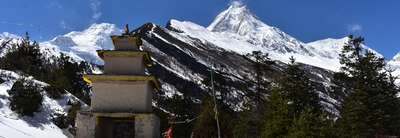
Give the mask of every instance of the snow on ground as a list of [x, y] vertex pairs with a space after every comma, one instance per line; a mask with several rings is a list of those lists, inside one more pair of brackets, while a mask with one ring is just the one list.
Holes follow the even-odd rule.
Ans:
[[180, 91], [176, 89], [175, 86], [172, 85], [168, 83], [164, 82], [160, 83], [163, 85], [161, 86], [163, 90], [164, 93], [165, 91], [165, 96], [169, 98], [171, 98], [175, 95], [183, 96], [183, 93], [179, 92]]
[[[6, 77], [2, 77], [7, 81], [0, 85], [0, 138], [60, 138], [67, 137], [64, 131], [52, 123], [51, 118], [51, 113], [65, 113], [70, 108], [67, 104], [68, 100], [71, 99], [78, 100], [70, 94], [64, 95], [60, 100], [56, 100], [49, 98], [43, 91], [44, 96], [42, 106], [42, 108], [40, 112], [35, 113], [33, 117], [23, 116], [25, 117], [20, 117], [9, 108], [9, 95], [7, 91], [11, 88], [13, 84], [20, 76], [16, 73], [10, 71], [0, 70], [0, 74], [5, 74]], [[39, 85], [43, 86], [48, 84], [35, 80], [34, 82]], [[32, 79], [31, 77], [28, 78]]]

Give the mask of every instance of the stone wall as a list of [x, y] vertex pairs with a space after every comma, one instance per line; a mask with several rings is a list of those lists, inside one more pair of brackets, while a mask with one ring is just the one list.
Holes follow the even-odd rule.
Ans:
[[92, 97], [91, 110], [95, 112], [125, 112], [144, 113], [148, 113], [152, 112], [152, 95], [154, 91], [150, 82], [148, 81], [122, 81], [118, 82], [114, 81], [106, 82], [108, 81], [101, 81], [93, 83], [93, 93]]
[[94, 138], [96, 134], [95, 135], [96, 126], [98, 125], [97, 118], [100, 117], [119, 118], [134, 117], [135, 123], [135, 138], [159, 138], [160, 136], [160, 123], [159, 119], [156, 115], [152, 114], [145, 114], [123, 113], [99, 113], [83, 112], [84, 111], [77, 113], [76, 123], [77, 129], [77, 133], [76, 138]]
[[76, 138], [94, 138], [95, 136], [95, 132], [96, 118], [92, 113], [84, 111], [80, 111], [82, 112], [78, 112], [76, 118], [75, 122], [76, 124], [77, 130], [76, 134]]
[[143, 56], [129, 57], [120, 57], [116, 56], [118, 57], [105, 57], [104, 60], [105, 64], [104, 65], [104, 71], [106, 74], [121, 75], [145, 75], [145, 65], [144, 61]]

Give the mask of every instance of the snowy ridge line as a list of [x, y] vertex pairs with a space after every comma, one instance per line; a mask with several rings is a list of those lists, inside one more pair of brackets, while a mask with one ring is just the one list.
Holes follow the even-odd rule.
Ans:
[[[159, 64], [167, 69], [172, 72], [185, 79], [185, 78], [183, 74], [185, 74], [193, 77], [189, 77], [194, 80], [190, 80], [189, 78], [187, 80], [195, 82], [196, 84], [200, 83], [197, 81], [201, 81], [202, 79], [200, 76], [195, 73], [194, 74], [188, 73], [183, 73], [184, 71], [183, 69], [179, 69], [182, 71], [181, 73], [177, 72], [171, 68], [165, 65], [160, 62], [158, 62]], [[166, 43], [171, 45], [178, 49], [184, 53], [189, 55], [197, 60], [200, 58], [194, 58], [194, 54], [189, 51], [184, 50], [175, 44], [170, 42], [162, 37], [156, 33], [152, 32], [151, 34], [155, 36], [157, 38], [165, 42]], [[180, 63], [173, 58], [172, 57], [172, 62], [170, 62], [170, 65], [176, 65], [177, 68], [180, 65], [184, 67], [184, 65], [178, 64]], [[155, 60], [157, 59], [151, 58]], [[160, 52], [162, 53], [161, 50]], [[177, 69], [176, 67], [175, 69]]]
[[163, 64], [156, 60], [157, 59], [152, 58], [152, 60], [159, 64], [159, 65], [163, 67], [169, 71], [175, 74], [183, 79], [188, 81], [192, 81], [189, 77], [185, 77], [182, 73], [177, 72], [169, 67]]
[[[157, 63], [161, 66], [168, 70], [169, 71], [175, 74], [181, 78], [188, 81], [192, 81], [196, 83], [196, 79], [197, 81], [203, 79], [200, 76], [194, 73], [194, 75], [191, 73], [185, 73], [184, 69], [181, 68], [181, 66], [184, 67], [186, 66], [179, 64], [179, 62], [175, 60], [177, 59], [171, 58], [172, 61], [168, 62], [171, 63], [168, 65], [173, 66], [177, 68], [168, 67], [170, 66], [165, 65], [156, 59], [152, 57], [151, 56], [152, 61], [156, 62]], [[149, 47], [151, 51], [158, 53], [162, 55], [166, 55], [166, 54], [160, 51], [150, 44], [147, 41], [143, 40], [144, 44], [148, 46], [148, 49]], [[182, 72], [177, 72], [180, 71]], [[188, 76], [190, 77], [185, 77]]]
[[[192, 57], [196, 59], [196, 61], [208, 67], [210, 67], [211, 63], [207, 63], [209, 62], [202, 59], [204, 58], [201, 58], [190, 52], [189, 53], [191, 56]], [[235, 76], [236, 79], [243, 80], [243, 78], [237, 76], [241, 76], [238, 72], [234, 72], [237, 70], [230, 68], [225, 68], [223, 69], [227, 69], [230, 71], [228, 71], [230, 75]], [[169, 33], [179, 39], [180, 37], [181, 39], [179, 40], [185, 43], [188, 43], [188, 41], [183, 41], [184, 39], [182, 40], [183, 36], [182, 38], [181, 36], [170, 31], [169, 32]], [[188, 54], [188, 53], [184, 51], [186, 50], [183, 50], [175, 45], [173, 45], [182, 51]], [[215, 68], [213, 69], [219, 70], [217, 71], [226, 72], [219, 69], [221, 68], [219, 68], [213, 67]], [[218, 50], [220, 50], [220, 48], [218, 47], [214, 47]], [[197, 47], [194, 48], [196, 48], [202, 51], [203, 51], [203, 50]], [[233, 52], [235, 51], [230, 51]]]
[[153, 32], [151, 34], [155, 36], [157, 38], [163, 41], [168, 44], [172, 45], [176, 48], [185, 53], [189, 55], [192, 55], [175, 44], [170, 42], [159, 35], [157, 33]]

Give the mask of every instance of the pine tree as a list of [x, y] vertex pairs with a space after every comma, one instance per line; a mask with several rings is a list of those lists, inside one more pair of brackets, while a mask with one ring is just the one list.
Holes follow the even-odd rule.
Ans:
[[305, 71], [301, 68], [299, 64], [295, 63], [295, 59], [291, 56], [289, 65], [284, 71], [285, 75], [278, 82], [278, 86], [274, 87], [268, 102], [267, 105], [265, 125], [263, 132], [263, 137], [312, 137], [330, 135], [326, 132], [331, 128], [327, 126], [324, 126], [322, 122], [328, 122], [328, 119], [318, 118], [323, 115], [322, 107], [319, 103], [319, 97]]
[[27, 80], [23, 77], [24, 78], [19, 79], [15, 82], [10, 90], [8, 90], [10, 103], [10, 109], [23, 116], [27, 115], [28, 116], [33, 116], [34, 112], [36, 112], [40, 111], [43, 99], [41, 92], [40, 87], [35, 85], [33, 81]]
[[[237, 119], [235, 119], [234, 134], [235, 137], [260, 137], [262, 129], [263, 123], [264, 116], [265, 104], [265, 98], [271, 86], [270, 82], [266, 81], [265, 76], [268, 72], [272, 70], [271, 65], [275, 63], [269, 58], [267, 53], [263, 53], [260, 51], [253, 51], [253, 52], [243, 57], [247, 58], [252, 64], [252, 67], [254, 75], [254, 81], [250, 82], [251, 85], [248, 87], [254, 87], [255, 83], [255, 91], [251, 91], [247, 93], [250, 101], [244, 104], [245, 108], [242, 112], [240, 112]], [[253, 79], [248, 79], [251, 80]]]
[[[211, 97], [206, 97], [203, 101], [202, 108], [200, 114], [196, 120], [193, 130], [194, 138], [202, 138], [217, 137], [218, 135], [218, 130], [216, 124], [215, 116], [214, 111], [214, 105], [212, 101]], [[230, 108], [225, 106], [222, 102], [218, 102], [218, 116], [220, 124], [221, 136], [222, 137], [233, 137], [232, 133], [233, 121], [232, 123], [233, 118], [232, 117], [233, 111], [228, 110]]]
[[284, 70], [285, 75], [279, 80], [279, 85], [281, 90], [288, 100], [290, 104], [289, 108], [290, 114], [293, 118], [294, 117], [298, 116], [307, 107], [311, 108], [314, 112], [319, 112], [321, 111], [321, 107], [319, 103], [319, 97], [316, 92], [316, 91], [311, 82], [305, 71], [301, 69], [300, 65], [296, 63], [294, 58], [292, 57], [291, 56], [289, 66]]
[[250, 54], [246, 54], [247, 58], [253, 59], [250, 61], [253, 61], [253, 65], [252, 66], [254, 70], [256, 87], [256, 92], [252, 95], [250, 96], [254, 99], [253, 100], [255, 103], [257, 110], [261, 110], [260, 107], [262, 107], [264, 102], [264, 97], [266, 93], [267, 95], [267, 90], [270, 86], [270, 83], [264, 80], [266, 74], [266, 70], [267, 71], [271, 70], [270, 65], [274, 64], [274, 62], [268, 57], [268, 53], [263, 53], [260, 51], [254, 51]]
[[351, 82], [351, 86], [347, 88], [349, 92], [347, 97], [343, 101], [341, 109], [341, 118], [338, 119], [340, 133], [345, 134], [346, 137], [371, 137], [377, 135], [388, 135], [399, 134], [398, 125], [393, 125], [399, 123], [398, 113], [399, 115], [399, 99], [395, 96], [399, 92], [390, 77], [384, 70], [385, 64], [384, 59], [367, 50], [362, 50], [362, 44], [364, 40], [362, 37], [353, 38], [353, 36], [349, 36], [350, 40], [343, 48], [342, 52], [340, 55], [340, 61], [343, 66], [341, 69], [341, 73], [346, 75], [346, 81]]
[[0, 58], [0, 68], [4, 69], [17, 71], [34, 76], [35, 78], [39, 78], [43, 76], [44, 76], [45, 72], [44, 68], [44, 64], [43, 56], [40, 50], [38, 43], [34, 42], [30, 42], [28, 34], [23, 40], [22, 38], [22, 42], [17, 44], [11, 44], [14, 46], [12, 46], [4, 57]]
[[71, 87], [67, 76], [64, 75], [64, 70], [58, 67], [55, 67], [50, 70], [49, 71], [48, 75], [45, 79], [47, 80], [44, 80], [50, 84], [50, 85], [44, 88], [49, 97], [56, 99], [57, 99], [61, 98], [63, 94], [65, 94], [67, 90]]
[[238, 113], [238, 118], [234, 120], [235, 124], [234, 122], [233, 134], [234, 138], [247, 138], [260, 137], [264, 121], [263, 123], [262, 119], [264, 118], [257, 116], [260, 116], [260, 113], [254, 113], [254, 110], [245, 110]]
[[306, 108], [299, 116], [294, 119], [292, 124], [290, 128], [289, 127], [288, 137], [291, 138], [310, 138], [331, 137], [336, 137], [334, 132], [333, 131], [333, 120], [329, 119], [327, 115], [325, 114], [320, 114], [313, 112], [311, 108]]
[[386, 128], [386, 133], [393, 135], [400, 135], [400, 98], [396, 95], [400, 93], [400, 89], [396, 84], [395, 86], [395, 81], [397, 78], [392, 76], [391, 73], [393, 72], [389, 71], [387, 72], [389, 73], [388, 80], [390, 80], [386, 84], [383, 89], [385, 89], [387, 94], [389, 95], [385, 104], [381, 105], [381, 107], [384, 107], [387, 114], [387, 118], [384, 123]]
[[341, 137], [345, 137], [347, 138], [354, 137], [361, 138], [371, 136], [371, 135], [368, 131], [369, 127], [367, 122], [368, 118], [367, 114], [369, 114], [368, 108], [367, 107], [363, 101], [366, 101], [368, 98], [366, 93], [362, 91], [356, 91], [346, 98], [345, 97], [345, 101], [342, 106], [341, 113], [341, 117], [337, 122], [339, 127], [338, 129], [338, 133], [339, 133]]
[[[83, 80], [83, 74], [88, 72], [89, 71], [88, 66], [86, 62], [72, 62], [70, 57], [65, 55], [66, 54], [61, 54], [57, 61], [59, 70], [56, 70], [55, 74], [60, 74], [60, 76], [55, 76], [55, 79], [59, 80], [61, 82], [65, 82], [66, 80], [66, 83], [61, 83], [63, 88], [86, 103], [86, 104], [90, 104], [90, 98], [89, 91], [90, 93], [90, 88], [86, 81]], [[51, 81], [54, 85], [58, 86], [55, 81]]]
[[262, 137], [267, 138], [278, 138], [287, 137], [289, 128], [291, 126], [292, 118], [290, 117], [288, 101], [278, 88], [273, 88], [272, 91], [271, 95], [269, 96], [269, 100], [267, 104], [266, 116], [265, 120], [265, 124], [264, 128], [262, 132]]

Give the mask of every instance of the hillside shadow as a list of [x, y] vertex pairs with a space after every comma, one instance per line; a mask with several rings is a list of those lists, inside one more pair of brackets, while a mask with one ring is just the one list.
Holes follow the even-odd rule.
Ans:
[[43, 130], [45, 125], [50, 125], [52, 122], [49, 116], [51, 115], [47, 114], [46, 114], [42, 112], [38, 113], [34, 113], [36, 114], [32, 117], [27, 116], [21, 117], [21, 119], [28, 123], [30, 126], [38, 128]]

